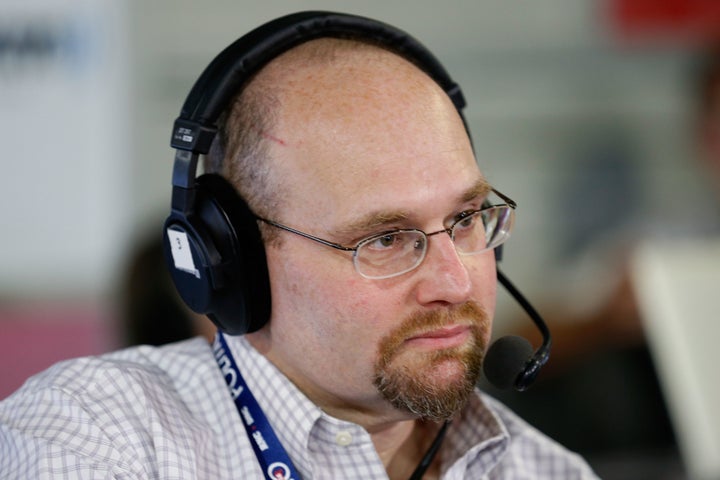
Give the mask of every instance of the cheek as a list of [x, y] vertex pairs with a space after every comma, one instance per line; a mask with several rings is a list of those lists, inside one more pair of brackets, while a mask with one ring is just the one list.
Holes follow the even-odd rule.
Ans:
[[383, 315], [388, 315], [379, 296], [373, 295], [372, 290], [368, 291], [368, 285], [361, 280], [357, 281], [354, 277], [343, 282], [337, 279], [329, 281], [326, 286], [329, 293], [326, 298], [319, 299], [321, 308], [327, 321], [327, 327], [340, 345], [345, 343], [345, 348], [356, 351], [368, 349], [368, 344], [373, 342], [383, 323]]
[[493, 269], [493, 274], [485, 277], [481, 287], [480, 288], [480, 300], [491, 321], [494, 317], [497, 297], [497, 280]]
[[484, 253], [469, 257], [472, 261], [465, 264], [473, 281], [473, 299], [481, 303], [491, 317], [494, 312], [497, 290], [497, 273], [494, 252], [484, 252]]
[[326, 360], [333, 359], [335, 365], [343, 365], [342, 370], [344, 375], [362, 385], [372, 379], [373, 367], [377, 363], [378, 347], [382, 339], [399, 324], [403, 316], [407, 312], [397, 295], [377, 283], [370, 283], [357, 275], [353, 275], [344, 281], [337, 279], [324, 283], [328, 296], [316, 299], [318, 310], [314, 319], [315, 323], [310, 327], [326, 354]]
[[351, 343], [365, 330], [368, 319], [373, 320], [376, 303], [363, 294], [361, 278], [355, 274], [351, 263], [345, 259], [345, 263], [336, 262], [330, 267], [324, 267], [322, 263], [312, 261], [315, 257], [307, 253], [277, 255], [268, 250], [272, 290], [273, 322], [282, 327], [284, 332], [291, 331], [299, 337], [333, 350], [347, 347], [346, 343]]
[[497, 299], [497, 278], [495, 257], [491, 251], [488, 256], [483, 254], [477, 256], [478, 261], [468, 268], [473, 279], [473, 300], [479, 303], [486, 312], [489, 325], [488, 325], [486, 342], [490, 341], [491, 334]]

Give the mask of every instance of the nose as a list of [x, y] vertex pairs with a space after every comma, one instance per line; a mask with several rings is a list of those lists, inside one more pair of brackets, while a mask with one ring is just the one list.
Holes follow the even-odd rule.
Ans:
[[417, 286], [417, 299], [419, 303], [424, 305], [439, 304], [457, 304], [466, 302], [470, 299], [472, 291], [472, 278], [468, 269], [463, 262], [463, 258], [458, 254], [453, 241], [448, 235], [434, 235], [429, 237], [426, 256], [423, 262], [418, 268], [419, 280]]

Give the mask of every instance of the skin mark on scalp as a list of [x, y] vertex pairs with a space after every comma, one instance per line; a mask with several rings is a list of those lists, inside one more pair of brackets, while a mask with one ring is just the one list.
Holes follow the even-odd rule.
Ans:
[[263, 131], [258, 132], [260, 133], [261, 137], [265, 139], [275, 143], [282, 146], [287, 146], [287, 142], [283, 139]]

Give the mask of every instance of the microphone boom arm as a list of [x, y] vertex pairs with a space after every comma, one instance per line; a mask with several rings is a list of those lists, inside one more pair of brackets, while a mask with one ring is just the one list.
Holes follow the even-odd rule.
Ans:
[[546, 323], [530, 303], [498, 268], [497, 273], [498, 280], [523, 309], [528, 314], [539, 330], [543, 338], [541, 345], [527, 362], [524, 368], [515, 380], [514, 389], [521, 391], [526, 389], [536, 378], [541, 368], [549, 359], [552, 342], [551, 335]]

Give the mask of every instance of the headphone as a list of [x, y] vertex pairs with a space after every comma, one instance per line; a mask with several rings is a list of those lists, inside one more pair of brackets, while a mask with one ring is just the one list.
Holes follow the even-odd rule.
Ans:
[[[238, 39], [211, 61], [192, 87], [173, 126], [171, 145], [176, 151], [173, 169], [171, 211], [164, 228], [164, 251], [173, 281], [183, 301], [196, 313], [205, 314], [223, 331], [234, 336], [257, 331], [270, 319], [270, 286], [264, 247], [254, 214], [228, 181], [216, 174], [196, 175], [199, 156], [208, 153], [218, 130], [218, 120], [233, 98], [263, 66], [281, 54], [304, 42], [323, 37], [349, 38], [379, 45], [409, 60], [431, 77], [448, 95], [461, 118], [469, 138], [470, 133], [462, 111], [465, 101], [461, 90], [431, 52], [409, 34], [390, 25], [359, 16], [329, 12], [309, 11], [287, 15], [266, 23]], [[499, 246], [494, 253], [499, 261], [501, 253]]]

